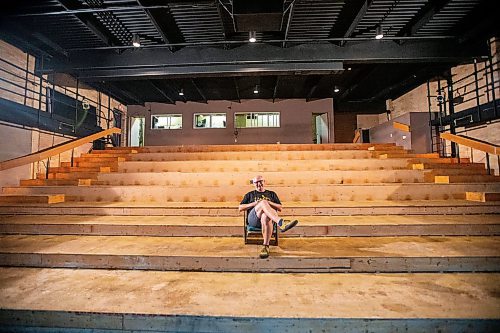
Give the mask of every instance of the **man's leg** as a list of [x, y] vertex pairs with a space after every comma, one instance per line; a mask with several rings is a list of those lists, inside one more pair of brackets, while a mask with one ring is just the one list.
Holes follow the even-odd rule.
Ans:
[[264, 214], [270, 219], [274, 222], [276, 222], [281, 232], [285, 232], [290, 229], [294, 227], [298, 224], [298, 220], [289, 221], [285, 221], [279, 217], [275, 209], [270, 206], [266, 200], [263, 200], [257, 204], [254, 209], [256, 213], [259, 218]]
[[265, 214], [268, 218], [277, 223], [279, 223], [280, 219], [275, 209], [271, 207], [267, 201], [265, 200], [260, 201], [255, 207], [256, 213], [259, 218], [260, 218], [262, 214]]
[[260, 255], [259, 253], [260, 258], [264, 259], [269, 257], [269, 242], [272, 234], [273, 226], [273, 222], [264, 214], [266, 213], [262, 213], [260, 219], [263, 238], [263, 247], [260, 252]]
[[263, 239], [263, 245], [269, 245], [269, 244], [273, 229], [273, 222], [263, 213], [261, 216], [261, 224]]

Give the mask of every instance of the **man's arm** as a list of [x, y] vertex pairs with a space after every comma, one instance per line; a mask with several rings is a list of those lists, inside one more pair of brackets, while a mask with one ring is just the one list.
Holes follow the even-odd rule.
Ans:
[[254, 202], [252, 202], [248, 204], [240, 204], [238, 208], [239, 212], [249, 210], [247, 209], [252, 208], [256, 206], [258, 202], [256, 201]]
[[278, 204], [269, 200], [268, 201], [269, 205], [273, 208], [278, 211], [281, 211], [282, 209], [282, 205], [280, 204]]

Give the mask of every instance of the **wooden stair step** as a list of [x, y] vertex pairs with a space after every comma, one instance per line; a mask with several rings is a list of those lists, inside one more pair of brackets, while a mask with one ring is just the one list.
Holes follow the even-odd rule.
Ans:
[[472, 164], [469, 158], [460, 158], [460, 163], [457, 158], [410, 158], [409, 163], [414, 164], [438, 164], [455, 165], [462, 165]]
[[[313, 202], [330, 201], [355, 201], [404, 200], [408, 201], [417, 200], [445, 200], [452, 199], [465, 200], [465, 192], [500, 192], [500, 185], [497, 181], [488, 183], [460, 183], [442, 184], [428, 183], [378, 184], [317, 184], [282, 186], [278, 185], [270, 188], [278, 193], [281, 200], [291, 202], [309, 201]], [[241, 201], [243, 194], [251, 190], [250, 185], [210, 186], [181, 186], [135, 185], [113, 186], [104, 185], [83, 187], [72, 185], [46, 186], [3, 187], [3, 193], [23, 195], [64, 193], [68, 201], [74, 200], [83, 201], [113, 201], [144, 202], [188, 202]], [[48, 182], [75, 182], [72, 180], [44, 180]], [[30, 180], [34, 182], [42, 182], [39, 180]]]
[[[242, 237], [243, 233], [242, 220], [241, 216], [230, 217], [226, 216], [215, 217], [211, 216], [106, 216], [84, 215], [71, 216], [49, 215], [40, 216], [34, 215], [22, 215], [16, 216], [0, 215], [0, 233], [7, 234], [46, 234], [113, 235], [179, 237], [186, 236], [209, 237]], [[397, 236], [420, 235], [500, 235], [500, 221], [497, 215], [460, 215], [430, 216], [426, 215], [404, 216], [306, 216], [298, 217], [301, 223], [296, 227], [280, 237], [347, 236]], [[293, 219], [284, 215], [285, 219]]]
[[[24, 214], [37, 215], [87, 215], [142, 216], [146, 215], [155, 216], [171, 215], [176, 216], [240, 216], [236, 208], [239, 203], [234, 201], [222, 202], [115, 202], [103, 200], [98, 202], [73, 201], [62, 203], [54, 207], [43, 204], [0, 203], [0, 215]], [[500, 214], [500, 206], [495, 202], [481, 202], [449, 199], [451, 200], [373, 201], [349, 201], [289, 202], [283, 201], [284, 205], [283, 215], [299, 217], [313, 215], [317, 216], [376, 215], [402, 215], [479, 214]]]
[[[267, 184], [276, 185], [313, 184], [329, 184], [398, 183], [424, 182], [424, 173], [419, 170], [408, 170], [368, 170], [346, 171], [334, 170], [336, 171], [304, 171], [300, 172], [288, 171], [278, 171], [260, 172], [265, 177]], [[247, 172], [243, 171], [237, 172], [233, 171], [223, 172], [185, 173], [173, 172], [122, 172], [103, 174], [98, 175], [98, 179], [106, 185], [165, 185], [188, 186], [210, 186], [245, 185], [255, 176], [255, 172]]]
[[[97, 180], [97, 175], [98, 177], [99, 172], [74, 171], [72, 172], [49, 172], [48, 175], [48, 179], [93, 179]], [[43, 173], [38, 173], [37, 175], [37, 179], [46, 179], [47, 174]]]
[[52, 194], [44, 195], [46, 194], [30, 195], [18, 195], [0, 194], [0, 202], [5, 203], [44, 203], [48, 204], [61, 203], [65, 201], [65, 194]]
[[[242, 145], [203, 145], [161, 146], [133, 147], [140, 153], [171, 152], [213, 152], [236, 151], [294, 151], [299, 150], [322, 151], [353, 150], [351, 151], [367, 150], [371, 147], [375, 147], [375, 149], [388, 150], [400, 150], [404, 148], [391, 143], [380, 143], [382, 144], [364, 143], [354, 144], [348, 143], [350, 144], [262, 144], [256, 145], [252, 144]], [[114, 147], [109, 149], [113, 151], [121, 151], [131, 149], [128, 147]]]
[[446, 168], [446, 169], [475, 170], [481, 171], [485, 170], [484, 164], [480, 163], [457, 163], [447, 164], [443, 165], [443, 163], [410, 163], [409, 168], [417, 170], [433, 170]]
[[354, 237], [288, 238], [280, 239], [280, 246], [272, 249], [272, 258], [268, 260], [259, 260], [258, 255], [259, 246], [244, 246], [242, 238], [226, 237], [168, 237], [126, 236], [82, 236], [9, 235], [0, 237], [2, 248], [0, 255], [0, 265], [7, 266], [124, 269], [219, 271], [235, 271], [268, 272], [277, 270], [285, 272], [395, 272], [410, 271], [414, 272], [447, 271], [500, 271], [500, 237], [491, 236], [417, 237]]
[[128, 161], [120, 163], [119, 167], [119, 171], [124, 172], [227, 172], [255, 172], [286, 171], [317, 171], [340, 170], [352, 171], [361, 170], [387, 170], [408, 169], [408, 159], [391, 159], [387, 160], [369, 159], [338, 159], [336, 160], [316, 160], [312, 163], [306, 160], [270, 161], [231, 161], [209, 160], [201, 162], [199, 161], [158, 161], [153, 163], [144, 161]]
[[129, 161], [172, 161], [205, 160], [237, 161], [241, 160], [248, 161], [256, 160], [260, 161], [273, 160], [320, 160], [324, 159], [328, 160], [337, 159], [368, 159], [372, 158], [373, 153], [368, 151], [363, 151], [279, 151], [270, 153], [265, 151], [249, 152], [208, 152], [186, 153], [173, 152], [167, 153], [139, 153], [129, 157]]
[[111, 168], [109, 167], [99, 167], [101, 166], [93, 167], [86, 167], [88, 168], [73, 166], [75, 167], [51, 167], [49, 168], [49, 172], [59, 173], [80, 172], [92, 172], [90, 173], [97, 172], [111, 172]]
[[487, 202], [500, 201], [500, 192], [466, 192], [466, 200], [483, 202]]
[[74, 158], [74, 162], [78, 165], [81, 163], [102, 163], [106, 164], [107, 163], [122, 162], [128, 160], [124, 157], [112, 157], [114, 156], [108, 157], [103, 157], [91, 155], [88, 157], [78, 157]]
[[445, 184], [456, 183], [468, 183], [491, 182], [500, 182], [500, 176], [490, 175], [445, 175], [447, 176], [441, 175], [436, 175], [434, 178], [435, 183]]
[[[167, 329], [176, 332], [201, 332], [210, 333], [248, 331], [267, 332], [271, 326], [287, 332], [305, 332], [318, 327], [328, 333], [332, 327], [341, 332], [358, 331], [385, 331], [432, 332], [453, 330], [463, 332], [494, 332], [499, 323], [498, 300], [500, 274], [492, 273], [419, 273], [365, 274], [361, 273], [341, 274], [276, 274], [169, 272], [106, 270], [92, 270], [21, 268], [0, 268], [0, 326], [18, 325], [16, 330], [48, 331], [47, 325], [73, 331], [138, 331], [146, 328], [157, 333]], [[261, 306], [262, 302], [273, 305], [273, 311]], [[278, 280], [280, 288], [267, 288]], [[38, 297], [26, 297], [27, 293]]]
[[[20, 187], [30, 187], [32, 186], [39, 187], [52, 186], [50, 187], [59, 186], [85, 186], [98, 185], [100, 184], [99, 180], [86, 178], [80, 179], [36, 179], [20, 180]], [[43, 193], [38, 193], [41, 194]]]

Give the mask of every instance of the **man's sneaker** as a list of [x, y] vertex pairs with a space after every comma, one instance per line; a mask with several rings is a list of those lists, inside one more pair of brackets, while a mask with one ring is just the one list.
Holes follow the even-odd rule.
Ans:
[[269, 247], [270, 246], [266, 245], [261, 249], [259, 256], [262, 259], [268, 258], [269, 256]]
[[280, 226], [279, 224], [279, 229], [281, 232], [285, 232], [296, 226], [298, 224], [298, 220], [288, 221], [282, 220], [279, 222], [282, 222]]

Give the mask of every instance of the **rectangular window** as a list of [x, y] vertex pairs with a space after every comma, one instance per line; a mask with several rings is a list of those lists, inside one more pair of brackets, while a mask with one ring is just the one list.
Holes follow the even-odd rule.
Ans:
[[194, 114], [194, 119], [193, 128], [197, 129], [202, 128], [226, 128], [226, 114], [224, 113], [211, 113], [209, 114]]
[[152, 115], [152, 123], [151, 128], [154, 129], [182, 129], [182, 114], [168, 114], [166, 115]]
[[235, 113], [235, 128], [250, 128], [273, 127], [280, 127], [280, 112], [253, 112], [251, 113]]

